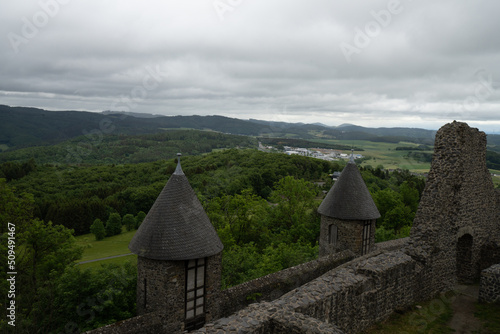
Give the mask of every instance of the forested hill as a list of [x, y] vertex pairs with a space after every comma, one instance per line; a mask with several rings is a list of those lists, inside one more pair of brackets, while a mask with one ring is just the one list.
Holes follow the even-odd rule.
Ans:
[[249, 135], [257, 135], [272, 131], [267, 127], [242, 120], [219, 116], [162, 116], [154, 118], [138, 118], [124, 114], [106, 114], [77, 111], [49, 111], [35, 108], [11, 107], [0, 104], [0, 145], [3, 145], [3, 149], [16, 149], [25, 147], [55, 144], [72, 138], [88, 134], [95, 135], [112, 134], [129, 134], [133, 135], [153, 133], [159, 132], [166, 128], [174, 129], [185, 128], [201, 130], [205, 129], [227, 133]]
[[[403, 141], [432, 145], [436, 131], [414, 128], [368, 128], [349, 124], [336, 127], [331, 127], [320, 124], [310, 124], [262, 121], [253, 119], [244, 120], [220, 116], [160, 116], [138, 117], [133, 113], [115, 113], [108, 111], [101, 113], [78, 111], [49, 111], [41, 109], [0, 105], [0, 151], [10, 151], [26, 147], [52, 145], [84, 135], [92, 136], [113, 135], [137, 135], [158, 133], [166, 129], [187, 129], [208, 130], [230, 134], [279, 138], [312, 139], [363, 140], [396, 143]], [[500, 135], [488, 135], [488, 146], [492, 149], [500, 152]]]

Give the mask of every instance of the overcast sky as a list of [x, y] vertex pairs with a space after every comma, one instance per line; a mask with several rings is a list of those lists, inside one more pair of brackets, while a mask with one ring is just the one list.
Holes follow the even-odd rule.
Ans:
[[450, 121], [461, 120], [486, 132], [500, 132], [500, 1], [462, 0], [422, 1], [401, 0], [363, 1], [302, 0], [204, 0], [190, 1], [46, 0], [3, 1], [0, 5], [0, 104], [38, 107], [53, 110], [118, 110], [169, 115], [222, 115], [244, 119], [253, 118], [277, 121], [314, 123], [319, 122], [329, 125], [348, 123], [374, 127], [389, 126], [421, 127], [435, 129]]

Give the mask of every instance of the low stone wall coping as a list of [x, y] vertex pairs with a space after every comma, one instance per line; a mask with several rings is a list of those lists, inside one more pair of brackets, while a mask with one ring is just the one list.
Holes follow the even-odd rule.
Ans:
[[485, 269], [481, 272], [480, 283], [479, 297], [479, 301], [485, 303], [500, 303], [500, 264], [497, 264]]

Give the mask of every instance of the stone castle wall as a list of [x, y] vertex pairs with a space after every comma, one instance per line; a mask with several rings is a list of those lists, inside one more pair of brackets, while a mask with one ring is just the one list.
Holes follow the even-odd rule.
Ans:
[[[404, 309], [413, 304], [434, 297], [439, 293], [450, 290], [458, 281], [468, 281], [480, 279], [480, 270], [500, 261], [500, 193], [494, 190], [490, 175], [485, 165], [486, 135], [464, 123], [453, 122], [442, 127], [436, 135], [435, 152], [430, 172], [409, 239], [393, 241], [377, 245], [372, 252], [341, 265], [283, 295], [281, 284], [289, 282], [289, 288], [300, 282], [293, 280], [301, 276], [301, 269], [314, 270], [306, 264], [292, 268], [284, 277], [282, 272], [223, 291], [219, 297], [221, 305], [218, 314], [225, 317], [207, 324], [195, 333], [253, 333], [257, 334], [306, 333], [357, 333], [386, 318], [397, 309]], [[151, 313], [93, 331], [92, 334], [144, 333], [174, 333], [160, 313]], [[269, 300], [280, 295], [276, 300], [252, 304], [234, 313], [230, 313], [246, 305], [248, 296], [263, 290]], [[486, 283], [485, 289], [495, 289], [496, 283]], [[151, 326], [140, 328], [149, 321]]]
[[[207, 277], [214, 277], [206, 283], [213, 288], [207, 290], [207, 323], [216, 319], [228, 316], [258, 301], [271, 301], [339, 266], [354, 259], [355, 255], [350, 251], [344, 251], [327, 256], [249, 281], [222, 291], [215, 289], [217, 282], [216, 276], [220, 277], [220, 262], [217, 258], [221, 254], [208, 258], [207, 270], [213, 273]], [[177, 321], [173, 321], [173, 315], [162, 312], [151, 312], [88, 332], [88, 334], [124, 334], [141, 333], [145, 334], [166, 333], [182, 333]], [[142, 270], [156, 270], [153, 276], [163, 281], [174, 281], [179, 282], [185, 274], [184, 261], [178, 261], [178, 268], [174, 268], [176, 263], [143, 259], [146, 261], [137, 261]], [[171, 294], [164, 295], [165, 291], [159, 290], [157, 296], [165, 302], [180, 304], [179, 312], [184, 312], [184, 301], [183, 290], [178, 292], [178, 297]], [[138, 283], [138, 292], [142, 299], [143, 289]], [[269, 327], [263, 326], [263, 333], [269, 333]], [[170, 269], [169, 273], [164, 271]], [[139, 275], [138, 280], [143, 277]]]
[[[162, 310], [171, 321], [177, 322], [177, 319], [182, 319], [184, 312], [185, 266], [185, 261], [162, 261], [149, 259], [139, 256], [137, 264], [138, 268], [137, 301], [137, 313], [140, 315], [155, 311]], [[167, 294], [170, 298], [164, 298]]]
[[411, 257], [399, 251], [383, 253], [374, 253], [358, 258], [339, 267], [271, 302], [254, 304], [228, 317], [219, 320], [194, 333], [340, 333], [356, 333], [385, 318], [398, 308], [404, 309], [416, 301], [413, 293], [416, 280], [414, 274], [416, 263]]
[[500, 263], [488, 268], [482, 271], [481, 276], [480, 282], [479, 299], [480, 302], [489, 303], [500, 303]]
[[327, 256], [274, 273], [258, 278], [224, 290], [220, 293], [221, 316], [228, 316], [233, 313], [242, 309], [252, 303], [264, 301], [271, 301], [276, 299], [288, 292], [318, 277], [332, 269], [355, 258], [355, 254], [350, 251], [344, 251]]
[[[363, 241], [363, 232], [365, 221], [353, 220], [344, 220], [321, 215], [320, 240], [319, 239], [320, 250], [320, 257], [338, 252], [342, 250], [348, 249], [354, 252], [358, 256], [362, 255]], [[375, 230], [376, 220], [372, 220], [371, 223], [369, 247], [368, 251], [373, 250], [375, 237]], [[331, 224], [337, 227], [337, 239], [334, 243], [329, 240], [329, 228]]]
[[[182, 332], [184, 328], [185, 312], [185, 291], [186, 261], [163, 261], [150, 259], [138, 256], [137, 313], [144, 316], [137, 319], [141, 322], [146, 320], [158, 330], [158, 326], [161, 328], [168, 328], [172, 333], [177, 332]], [[221, 318], [220, 309], [221, 267], [221, 252], [219, 254], [206, 258], [206, 272], [211, 274], [206, 276], [205, 286], [206, 304], [206, 321]]]
[[411, 231], [411, 238], [407, 251], [413, 258], [418, 260], [428, 273], [422, 273], [430, 282], [421, 288], [430, 289], [423, 294], [432, 295], [443, 290], [451, 289], [458, 281], [469, 282], [479, 279], [481, 247], [487, 244], [498, 244], [498, 227], [497, 200], [490, 174], [486, 166], [486, 135], [464, 123], [455, 122], [444, 125], [436, 134], [434, 155], [429, 175]]

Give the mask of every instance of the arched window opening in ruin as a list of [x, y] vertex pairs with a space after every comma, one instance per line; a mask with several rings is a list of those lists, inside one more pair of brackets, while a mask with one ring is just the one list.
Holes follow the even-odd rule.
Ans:
[[473, 238], [470, 234], [466, 234], [458, 239], [457, 243], [456, 258], [457, 278], [460, 283], [472, 283], [474, 276], [474, 269], [472, 261], [472, 252]]

